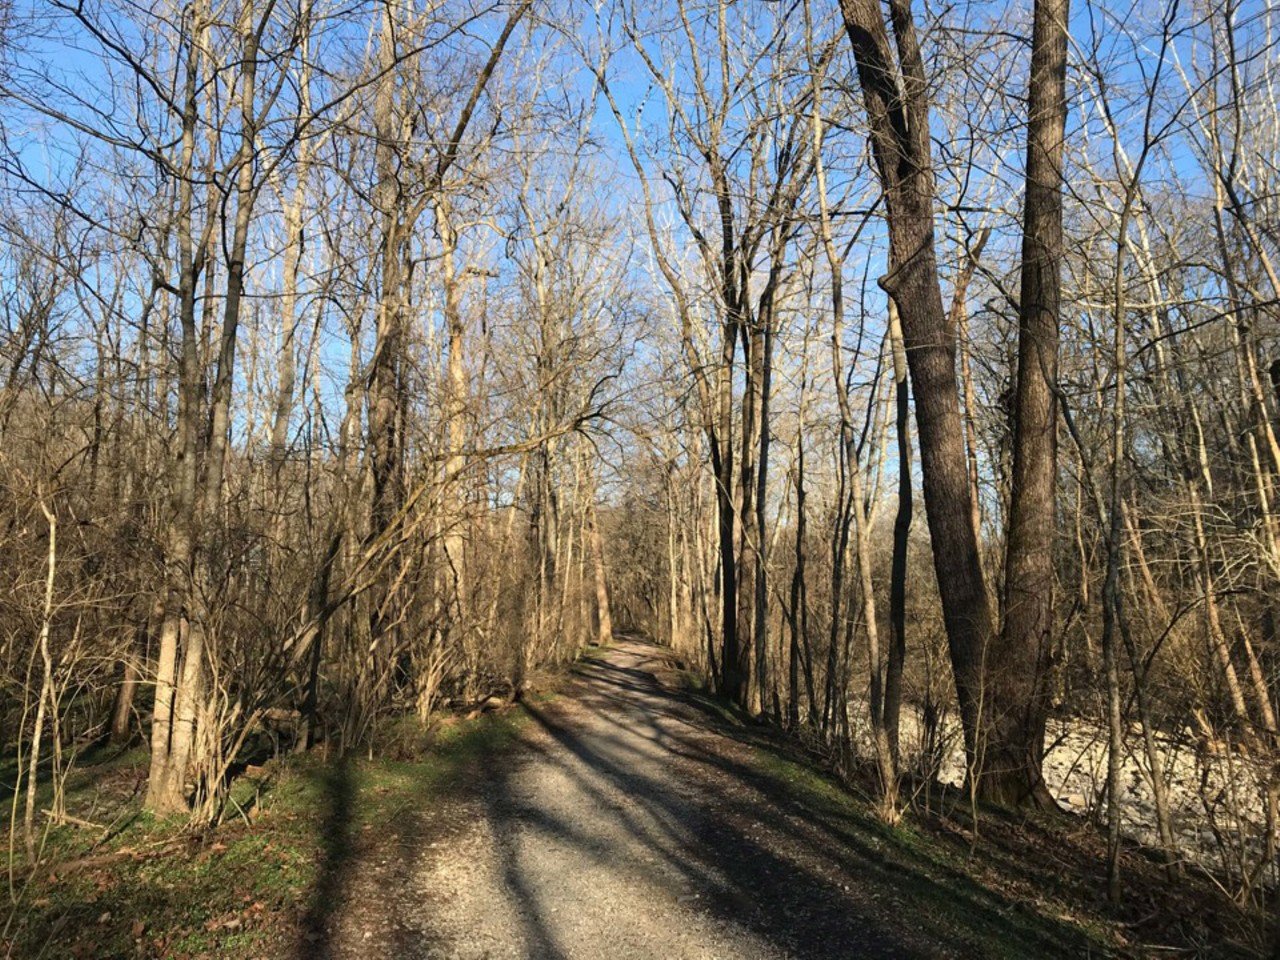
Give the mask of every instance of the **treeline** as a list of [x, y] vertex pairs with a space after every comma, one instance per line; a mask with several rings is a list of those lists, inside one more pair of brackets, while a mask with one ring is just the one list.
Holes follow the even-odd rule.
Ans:
[[[906, 2], [581, 4], [294, 0], [55, 1], [5, 9], [0, 67], [2, 329], [0, 669], [15, 832], [34, 856], [45, 819], [36, 798], [94, 741], [147, 739], [151, 809], [218, 820], [233, 771], [264, 745], [376, 748], [441, 705], [517, 697], [532, 673], [622, 626], [660, 636], [727, 699], [813, 739], [851, 776], [866, 775], [889, 822], [958, 761], [966, 800], [1052, 809], [1064, 800], [1045, 753], [1083, 738], [1074, 765], [1097, 770], [1084, 806], [1106, 824], [1116, 897], [1121, 832], [1144, 826], [1174, 877], [1192, 860], [1215, 870], [1244, 902], [1276, 885], [1280, 406], [1277, 339], [1277, 13], [1269, 3], [960, 5], [933, 12]], [[1151, 807], [1130, 808], [1131, 769]]]
[[14, 751], [15, 829], [34, 856], [44, 827], [36, 797], [97, 739], [149, 741], [148, 808], [209, 821], [222, 816], [231, 773], [269, 740], [297, 750], [321, 741], [338, 750], [383, 744], [405, 716], [426, 721], [441, 703], [515, 697], [532, 670], [568, 658], [609, 624], [594, 514], [601, 469], [589, 432], [618, 396], [618, 375], [642, 317], [624, 290], [626, 240], [613, 222], [591, 141], [591, 104], [562, 97], [558, 59], [528, 2], [508, 6], [200, 0], [149, 4], [43, 4], [7, 10], [3, 106], [4, 382], [0, 405], [4, 734]]
[[[673, 318], [655, 361], [669, 389], [617, 535], [658, 569], [640, 576], [614, 557], [619, 613], [660, 634], [742, 707], [814, 736], [848, 771], [872, 778], [885, 819], [895, 820], [939, 774], [964, 781], [961, 800], [1056, 809], [1068, 793], [1107, 827], [1112, 897], [1122, 896], [1121, 832], [1138, 833], [1178, 875], [1190, 862], [1220, 871], [1241, 900], [1264, 900], [1275, 880], [1277, 643], [1275, 557], [1277, 365], [1275, 12], [1270, 5], [1036, 4], [997, 13], [971, 5], [927, 14], [908, 4], [847, 1], [838, 10], [815, 4], [752, 10], [677, 2], [674, 15], [630, 9], [613, 58], [640, 71], [664, 124], [643, 123], [610, 98], [641, 191], [656, 280]], [[1065, 778], [1045, 774], [1046, 752], [1067, 750]], [[619, 84], [599, 69], [606, 98]]]

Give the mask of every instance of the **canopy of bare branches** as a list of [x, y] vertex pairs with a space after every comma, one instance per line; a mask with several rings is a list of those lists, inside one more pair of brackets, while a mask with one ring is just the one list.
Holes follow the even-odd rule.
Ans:
[[1261, 907], [1280, 881], [1280, 115], [1280, 9], [1271, 1], [978, 3], [496, 0], [10, 0], [0, 5], [0, 725], [14, 862], [36, 863], [48, 825], [65, 815], [58, 784], [101, 741], [147, 744], [146, 807], [203, 826], [225, 820], [238, 770], [272, 753], [385, 749], [405, 726], [522, 697], [531, 678], [626, 630], [654, 637], [735, 708], [789, 729], [874, 793], [879, 816], [894, 824], [943, 785], [955, 799], [1094, 816], [1107, 831], [1116, 900], [1122, 838], [1151, 847], [1174, 881], [1192, 863], [1244, 904]]

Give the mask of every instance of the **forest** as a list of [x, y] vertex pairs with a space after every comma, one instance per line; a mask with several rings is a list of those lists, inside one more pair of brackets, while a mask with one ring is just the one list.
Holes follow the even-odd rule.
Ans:
[[[5, 956], [286, 956], [280, 944], [247, 940], [239, 914], [188, 942], [139, 913], [169, 899], [149, 873], [105, 908], [103, 870], [159, 871], [230, 843], [278, 843], [290, 789], [321, 782], [328, 807], [299, 956], [1000, 956], [978, 942], [861, 941], [861, 950], [782, 939], [780, 915], [701, 954], [655, 945], [609, 955], [554, 926], [504, 934], [478, 893], [457, 930], [489, 929], [495, 952], [421, 952], [343, 945], [316, 904], [360, 899], [360, 843], [331, 839], [355, 806], [383, 829], [452, 808], [438, 783], [385, 810], [335, 774], [435, 769], [476, 736], [509, 738], [455, 776], [492, 802], [513, 900], [541, 904], [550, 875], [516, 880], [528, 820], [559, 802], [494, 801], [538, 736], [607, 778], [621, 805], [681, 792], [644, 750], [672, 742], [675, 703], [782, 763], [801, 756], [884, 843], [955, 846], [967, 877], [1038, 859], [1063, 836], [1080, 882], [1043, 910], [1037, 885], [1004, 885], [1001, 902], [1060, 921], [1087, 899], [1104, 943], [1085, 950], [1063, 933], [1003, 942], [1010, 956], [1258, 956], [1280, 942], [1280, 12], [1275, 0], [769, 0], [0, 0], [0, 794], [7, 818]], [[707, 803], [665, 870], [744, 846]], [[606, 735], [572, 716], [577, 699], [653, 736], [605, 772]], [[732, 814], [778, 824], [771, 798]], [[734, 870], [715, 860], [687, 898]], [[1166, 931], [1198, 903], [1210, 919]], [[717, 922], [751, 926], [728, 905]]]

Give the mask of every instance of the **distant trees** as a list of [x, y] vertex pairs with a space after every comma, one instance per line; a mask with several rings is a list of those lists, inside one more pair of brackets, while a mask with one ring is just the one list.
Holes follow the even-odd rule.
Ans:
[[[750, 48], [742, 49], [736, 36], [787, 35], [787, 25], [770, 12], [746, 15], [677, 0], [675, 19], [642, 17], [637, 6], [619, 7], [626, 44], [619, 53], [609, 50], [593, 66], [627, 142], [628, 155], [643, 185], [644, 220], [659, 271], [675, 305], [684, 361], [697, 392], [698, 413], [715, 479], [719, 581], [718, 686], [732, 700], [758, 711], [767, 700], [769, 632], [767, 566], [770, 417], [774, 343], [790, 271], [799, 200], [812, 172], [804, 112], [800, 107], [806, 89], [787, 68], [788, 45], [779, 41], [772, 52], [785, 62], [766, 66]], [[607, 74], [610, 57], [634, 59], [658, 90], [669, 123], [655, 143], [637, 141], [646, 130], [629, 126]], [[658, 201], [650, 181], [657, 179], [668, 185], [672, 210], [694, 243], [688, 255], [697, 265], [691, 272], [659, 225]], [[702, 310], [712, 310], [718, 321], [715, 344], [704, 344]], [[651, 170], [645, 156], [651, 149], [669, 160]]]

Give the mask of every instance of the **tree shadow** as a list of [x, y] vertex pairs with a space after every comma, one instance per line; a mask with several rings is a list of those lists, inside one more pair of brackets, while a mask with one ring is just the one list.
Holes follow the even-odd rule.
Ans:
[[[624, 641], [621, 648], [579, 664], [573, 687], [557, 700], [522, 705], [533, 721], [509, 756], [486, 750], [465, 774], [433, 783], [413, 821], [395, 825], [397, 845], [376, 882], [413, 899], [405, 915], [392, 917], [392, 942], [366, 941], [361, 955], [450, 957], [455, 945], [480, 950], [486, 937], [497, 955], [543, 960], [609, 954], [609, 942], [631, 943], [636, 955], [667, 955], [648, 935], [684, 921], [733, 944], [706, 945], [716, 955], [801, 958], [1106, 955], [1109, 947], [1089, 927], [1063, 919], [1047, 892], [1054, 881], [1052, 864], [1014, 863], [1015, 845], [995, 851], [979, 871], [966, 866], [963, 841], [887, 828], [809, 765], [800, 747], [767, 728], [740, 722], [694, 692], [668, 689], [646, 668], [663, 657], [659, 648]], [[325, 800], [324, 853], [305, 918], [298, 958], [333, 956], [333, 916], [352, 887], [354, 770], [340, 760], [321, 773]], [[509, 927], [467, 915], [465, 931], [433, 909], [414, 909], [451, 891], [414, 888], [439, 848], [476, 818], [487, 821], [490, 880], [472, 889], [481, 918], [505, 915]], [[584, 947], [583, 924], [598, 932]], [[669, 956], [681, 953], [673, 938]]]
[[332, 922], [346, 888], [355, 857], [353, 824], [356, 784], [354, 765], [346, 754], [331, 763], [324, 765], [317, 775], [325, 809], [321, 835], [322, 853], [306, 910], [302, 918], [297, 954], [298, 960], [318, 960], [329, 957], [332, 951]]
[[[595, 657], [578, 668], [584, 682], [569, 707], [525, 705], [544, 737], [532, 738], [525, 762], [499, 765], [483, 788], [507, 895], [520, 906], [520, 956], [557, 960], [568, 955], [568, 945], [558, 942], [554, 894], [545, 889], [547, 867], [526, 862], [521, 847], [540, 838], [584, 869], [608, 870], [645, 889], [681, 886], [718, 928], [737, 928], [769, 955], [807, 958], [857, 956], [918, 957], [982, 953], [996, 943], [1017, 956], [1081, 955], [1099, 946], [1078, 928], [1009, 903], [1004, 895], [976, 884], [970, 876], [935, 862], [914, 862], [890, 832], [871, 821], [808, 808], [788, 792], [785, 784], [724, 749], [724, 737], [760, 748], [760, 732], [723, 722], [708, 723], [708, 707], [692, 696], [660, 687], [644, 665], [644, 648], [631, 654], [635, 666]], [[546, 804], [522, 777], [529, 763], [566, 781], [574, 803]], [[572, 810], [610, 810], [605, 819], [575, 816]], [[632, 840], [617, 843], [620, 832]]]

